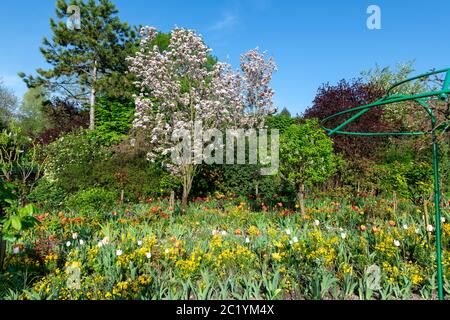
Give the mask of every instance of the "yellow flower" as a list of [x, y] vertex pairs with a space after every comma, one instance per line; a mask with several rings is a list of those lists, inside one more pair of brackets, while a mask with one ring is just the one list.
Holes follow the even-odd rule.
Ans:
[[249, 235], [254, 236], [259, 236], [261, 233], [259, 229], [255, 226], [251, 226], [248, 230], [249, 231], [247, 231]]
[[277, 261], [279, 261], [277, 262], [281, 261], [282, 257], [278, 252], [276, 253], [272, 253], [272, 258]]

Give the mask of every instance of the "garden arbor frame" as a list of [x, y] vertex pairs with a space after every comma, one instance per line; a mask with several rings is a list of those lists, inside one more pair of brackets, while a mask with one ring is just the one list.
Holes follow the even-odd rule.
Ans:
[[[335, 134], [344, 135], [373, 137], [388, 136], [408, 136], [431, 135], [433, 144], [434, 185], [435, 210], [436, 218], [436, 247], [437, 267], [438, 289], [439, 300], [443, 300], [442, 250], [441, 247], [441, 222], [440, 199], [439, 162], [439, 158], [437, 132], [440, 130], [448, 130], [450, 126], [450, 122], [449, 115], [446, 115], [446, 120], [439, 125], [433, 109], [429, 104], [430, 100], [437, 99], [448, 103], [448, 111], [450, 114], [450, 68], [423, 74], [400, 82], [392, 86], [387, 92], [386, 96], [370, 104], [350, 109], [337, 113], [326, 118], [321, 122], [330, 137]], [[359, 132], [343, 131], [344, 127], [355, 121], [373, 108], [384, 106], [405, 101], [416, 101], [426, 112], [431, 120], [431, 131], [399, 132]], [[405, 84], [414, 81], [425, 79], [429, 80], [431, 76], [437, 76], [444, 75], [442, 88], [432, 91], [422, 93], [406, 94], [397, 94], [393, 93], [396, 89]], [[333, 129], [327, 128], [326, 123], [341, 116], [349, 114], [356, 113], [347, 120]]]

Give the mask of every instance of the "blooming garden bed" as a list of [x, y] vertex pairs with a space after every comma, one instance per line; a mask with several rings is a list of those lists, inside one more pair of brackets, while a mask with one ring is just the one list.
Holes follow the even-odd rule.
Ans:
[[[6, 272], [0, 275], [0, 299], [267, 299], [428, 299], [436, 297], [436, 273], [433, 219], [425, 226], [422, 209], [401, 201], [396, 212], [388, 199], [368, 197], [348, 200], [317, 199], [309, 201], [306, 216], [284, 208], [284, 203], [260, 204], [258, 208], [238, 199], [201, 199], [192, 204], [188, 212], [182, 214], [169, 208], [167, 200], [151, 201], [110, 212], [51, 212], [37, 216], [41, 223], [23, 235], [22, 240], [7, 249]], [[447, 297], [450, 293], [450, 223], [450, 205], [445, 203], [443, 213], [443, 248], [444, 284]]]

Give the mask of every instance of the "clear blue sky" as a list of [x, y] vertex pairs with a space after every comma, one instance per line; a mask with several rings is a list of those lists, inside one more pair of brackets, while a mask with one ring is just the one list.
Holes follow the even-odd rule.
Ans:
[[[120, 12], [120, 17], [131, 24], [152, 25], [163, 31], [168, 31], [175, 26], [193, 28], [203, 35], [206, 41], [220, 60], [230, 62], [234, 67], [238, 66], [240, 54], [257, 46], [268, 51], [276, 60], [279, 70], [274, 79], [273, 86], [276, 92], [275, 100], [278, 107], [286, 107], [293, 113], [300, 113], [311, 104], [318, 87], [325, 82], [336, 83], [339, 79], [357, 77], [361, 71], [371, 68], [377, 63], [382, 66], [393, 66], [398, 62], [415, 59], [417, 71], [426, 71], [431, 68], [450, 67], [450, 0], [372, 0], [339, 0], [292, 1], [282, 0], [225, 0], [221, 1], [181, 0], [114, 0]], [[16, 75], [20, 71], [31, 73], [38, 67], [46, 67], [38, 49], [44, 35], [49, 35], [49, 17], [54, 15], [55, 0], [1, 0], [0, 25], [0, 37], [2, 44], [0, 52], [0, 76], [5, 84], [19, 95], [24, 93], [25, 87]], [[381, 8], [382, 30], [370, 30], [366, 27], [367, 7], [373, 3]]]

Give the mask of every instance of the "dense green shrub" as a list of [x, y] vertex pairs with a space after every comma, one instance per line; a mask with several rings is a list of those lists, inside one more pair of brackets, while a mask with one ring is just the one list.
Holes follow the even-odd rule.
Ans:
[[279, 114], [281, 115], [269, 116], [266, 120], [266, 124], [268, 129], [271, 130], [275, 129], [279, 130], [280, 134], [282, 134], [292, 125], [296, 123], [297, 119], [284, 114]]
[[298, 199], [302, 214], [305, 214], [304, 201], [304, 193], [307, 188], [310, 188], [316, 184], [326, 182], [336, 171], [336, 158], [333, 149], [333, 142], [320, 127], [317, 120], [306, 120], [302, 125], [291, 125], [280, 138], [280, 172], [283, 178], [294, 187], [298, 194]]
[[36, 186], [32, 192], [27, 196], [27, 200], [31, 202], [39, 204], [43, 208], [49, 210], [59, 208], [61, 208], [67, 195], [64, 189], [59, 186], [58, 184], [50, 182], [49, 180], [44, 177], [39, 180]]
[[430, 163], [422, 162], [414, 162], [404, 163], [396, 162], [392, 164], [382, 165], [379, 167], [384, 169], [386, 173], [382, 179], [381, 184], [384, 190], [390, 190], [398, 192], [403, 197], [408, 199], [417, 204], [421, 203], [431, 195], [433, 191], [433, 169]]
[[66, 201], [66, 205], [68, 208], [80, 211], [88, 211], [105, 210], [109, 210], [114, 207], [116, 203], [117, 195], [115, 192], [108, 191], [101, 188], [93, 188], [81, 191], [80, 191], [68, 197]]
[[48, 157], [48, 161], [46, 169], [45, 176], [49, 181], [56, 184], [68, 193], [76, 192], [81, 189], [85, 189], [94, 185], [96, 180], [94, 168], [96, 163], [102, 162], [108, 158], [108, 153], [102, 145], [98, 136], [85, 130], [74, 133], [70, 133], [60, 138], [48, 146], [46, 152]]
[[171, 190], [178, 191], [179, 187], [179, 181], [168, 173], [160, 163], [152, 163], [147, 160], [144, 154], [137, 154], [132, 156], [128, 156], [117, 154], [105, 161], [96, 163], [94, 167], [96, 185], [101, 187], [106, 190], [118, 192], [124, 191], [124, 202], [135, 202], [142, 198], [164, 196], [170, 195]]
[[98, 98], [96, 109], [96, 132], [106, 144], [113, 144], [121, 142], [125, 138], [132, 126], [132, 123], [135, 111], [134, 101], [130, 100], [124, 100], [110, 99], [106, 97]]

